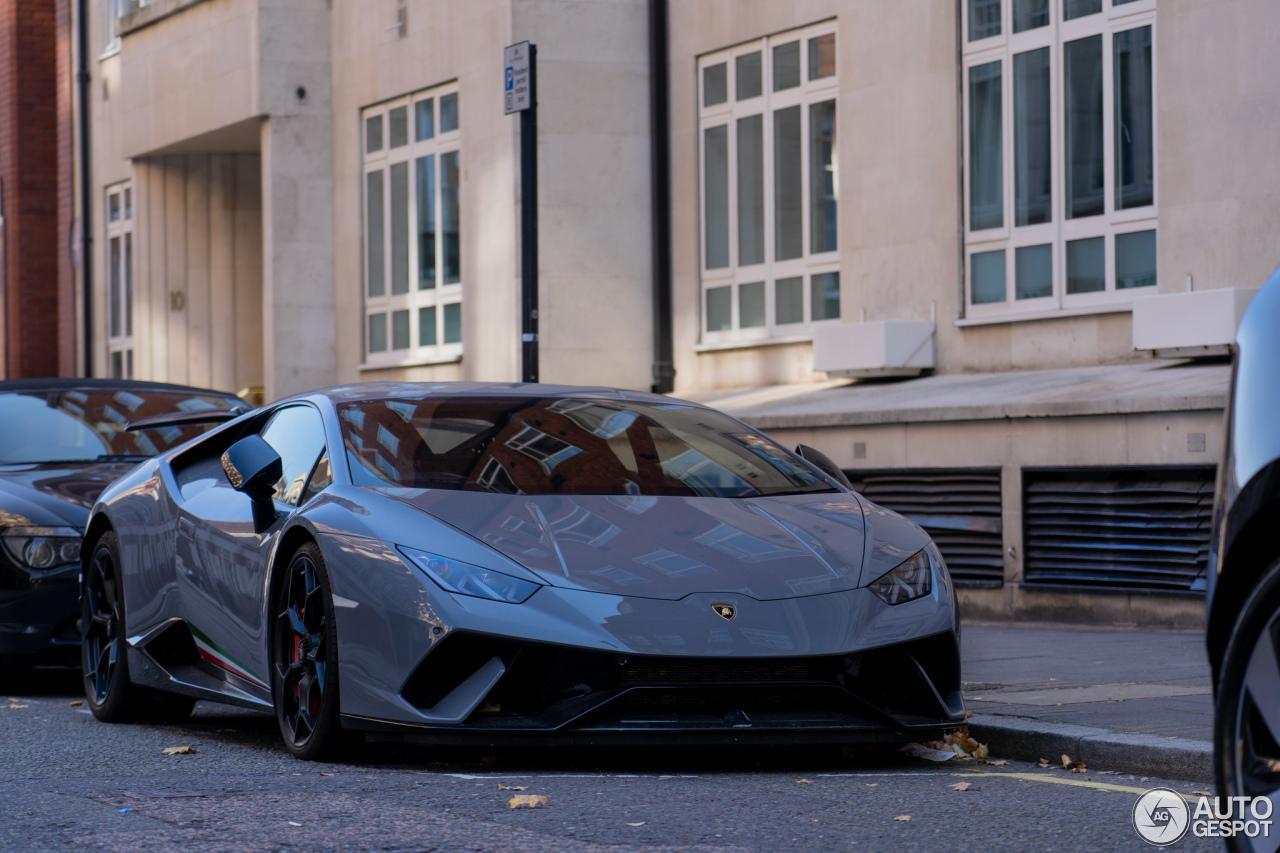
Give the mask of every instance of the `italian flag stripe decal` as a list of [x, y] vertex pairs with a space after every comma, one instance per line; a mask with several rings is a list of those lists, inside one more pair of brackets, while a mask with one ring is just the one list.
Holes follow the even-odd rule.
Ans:
[[235, 675], [265, 689], [270, 689], [268, 685], [241, 666], [200, 631], [188, 623], [188, 627], [191, 633], [202, 658]]

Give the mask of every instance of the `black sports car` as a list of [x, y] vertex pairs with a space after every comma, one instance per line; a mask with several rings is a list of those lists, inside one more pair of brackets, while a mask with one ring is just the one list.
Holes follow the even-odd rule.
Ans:
[[20, 667], [48, 663], [78, 663], [80, 634], [75, 623], [80, 614], [77, 580], [82, 535], [92, 506], [103, 489], [138, 463], [201, 434], [213, 424], [165, 424], [133, 432], [125, 431], [128, 423], [155, 416], [204, 416], [205, 412], [249, 409], [240, 399], [224, 393], [174, 385], [115, 380], [49, 379], [0, 381], [0, 666]]
[[[1221, 473], [1210, 570], [1207, 641], [1215, 686], [1215, 761], [1220, 795], [1269, 798], [1274, 810], [1280, 803], [1280, 534], [1280, 341], [1280, 269], [1253, 300], [1237, 332], [1225, 462]], [[1228, 838], [1228, 847], [1240, 850], [1276, 850], [1280, 837], [1273, 829], [1270, 836]]]

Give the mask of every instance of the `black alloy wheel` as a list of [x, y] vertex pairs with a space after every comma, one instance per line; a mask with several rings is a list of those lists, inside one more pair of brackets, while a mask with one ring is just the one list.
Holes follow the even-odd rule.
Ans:
[[339, 719], [337, 653], [334, 613], [328, 578], [320, 551], [314, 543], [307, 543], [294, 554], [279, 585], [273, 647], [273, 689], [277, 718], [286, 747], [296, 756], [308, 760], [331, 760], [340, 752], [343, 736]]
[[[1280, 653], [1280, 560], [1270, 567], [1247, 600], [1231, 634], [1223, 660], [1216, 700], [1215, 727], [1215, 762], [1219, 796], [1264, 797], [1270, 799], [1273, 812], [1280, 806]], [[1227, 849], [1235, 851], [1276, 850], [1277, 840], [1274, 829], [1270, 837], [1249, 838], [1240, 836], [1227, 839]], [[1232, 818], [1248, 820], [1254, 815], [1247, 808], [1244, 818], [1237, 814]]]

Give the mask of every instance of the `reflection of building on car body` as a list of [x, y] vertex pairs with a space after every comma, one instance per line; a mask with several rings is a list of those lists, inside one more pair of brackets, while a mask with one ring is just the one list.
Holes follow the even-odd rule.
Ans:
[[[301, 757], [329, 756], [349, 734], [430, 741], [701, 742], [895, 741], [934, 736], [963, 722], [954, 592], [942, 558], [918, 526], [853, 494], [830, 461], [806, 448], [793, 454], [753, 429], [709, 408], [646, 393], [597, 388], [471, 383], [427, 386], [389, 383], [348, 386], [291, 398], [240, 418], [136, 470], [102, 495], [90, 524], [85, 570], [86, 684], [90, 705], [101, 719], [181, 715], [199, 697], [276, 711], [287, 745]], [[174, 529], [177, 536], [157, 541], [146, 533]], [[124, 607], [106, 592], [124, 589]]]

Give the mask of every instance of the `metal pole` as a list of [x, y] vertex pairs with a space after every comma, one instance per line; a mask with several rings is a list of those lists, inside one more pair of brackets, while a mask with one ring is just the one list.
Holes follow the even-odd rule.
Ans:
[[537, 122], [536, 45], [529, 44], [529, 73], [530, 107], [521, 112], [521, 251], [522, 381], [528, 383], [539, 382], [538, 303]]

